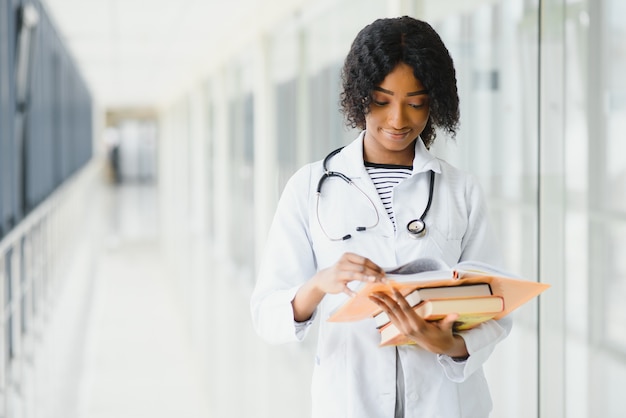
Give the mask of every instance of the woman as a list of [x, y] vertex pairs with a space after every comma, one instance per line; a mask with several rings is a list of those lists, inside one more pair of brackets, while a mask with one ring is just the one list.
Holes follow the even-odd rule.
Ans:
[[301, 168], [286, 185], [274, 218], [251, 303], [253, 320], [258, 333], [270, 342], [302, 341], [315, 319], [320, 323], [312, 386], [313, 417], [432, 417], [488, 417], [492, 405], [482, 366], [498, 343], [510, 332], [509, 320], [489, 321], [472, 330], [453, 333], [454, 314], [439, 322], [426, 322], [417, 316], [399, 293], [392, 298], [380, 294], [375, 300], [388, 314], [394, 324], [416, 344], [379, 348], [380, 337], [371, 319], [348, 323], [327, 323], [326, 318], [351, 295], [360, 281], [383, 280], [384, 269], [423, 257], [437, 257], [452, 265], [467, 259], [498, 265], [497, 253], [488, 224], [486, 207], [479, 187], [473, 178], [430, 154], [428, 150], [440, 128], [454, 136], [459, 118], [455, 71], [451, 57], [437, 33], [427, 23], [406, 17], [377, 20], [361, 30], [352, 44], [342, 69], [343, 87], [341, 105], [348, 124], [363, 131], [352, 143], [323, 160]]

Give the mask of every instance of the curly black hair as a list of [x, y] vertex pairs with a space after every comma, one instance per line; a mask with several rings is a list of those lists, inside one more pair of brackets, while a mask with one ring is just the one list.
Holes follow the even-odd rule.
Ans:
[[459, 124], [459, 102], [454, 64], [448, 50], [438, 34], [428, 23], [406, 16], [394, 18], [378, 19], [361, 30], [353, 42], [343, 66], [341, 75], [343, 88], [340, 98], [340, 105], [347, 125], [353, 128], [365, 129], [365, 119], [372, 101], [372, 92], [401, 61], [412, 67], [416, 78], [422, 82], [429, 93], [430, 117], [420, 137], [428, 149], [436, 137], [435, 128], [444, 129], [454, 138]]

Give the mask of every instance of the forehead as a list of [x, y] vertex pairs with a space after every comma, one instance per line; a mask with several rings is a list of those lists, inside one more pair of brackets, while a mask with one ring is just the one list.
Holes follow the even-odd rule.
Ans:
[[375, 89], [375, 91], [381, 91], [389, 94], [398, 92], [410, 95], [417, 95], [417, 93], [425, 94], [425, 88], [421, 81], [415, 77], [412, 67], [404, 63], [399, 63], [384, 79]]

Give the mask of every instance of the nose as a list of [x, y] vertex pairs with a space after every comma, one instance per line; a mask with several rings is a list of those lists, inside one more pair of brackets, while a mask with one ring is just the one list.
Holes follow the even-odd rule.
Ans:
[[404, 127], [406, 120], [406, 116], [404, 107], [398, 104], [396, 104], [389, 107], [389, 112], [387, 116], [387, 121], [390, 127], [396, 129], [400, 129]]

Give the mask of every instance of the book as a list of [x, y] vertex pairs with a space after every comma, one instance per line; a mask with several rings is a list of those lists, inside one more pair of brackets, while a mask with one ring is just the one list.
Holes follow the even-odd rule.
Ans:
[[[443, 319], [447, 314], [456, 313], [459, 315], [453, 326], [454, 331], [458, 331], [470, 329], [492, 318], [504, 310], [504, 299], [500, 296], [490, 295], [488, 296], [464, 297], [440, 299], [432, 299], [423, 301], [414, 307], [415, 312], [421, 317], [429, 321], [435, 321]], [[388, 323], [380, 329], [381, 339], [381, 346], [409, 344], [412, 343], [407, 337], [403, 335], [393, 323]]]
[[[487, 296], [492, 295], [491, 286], [487, 283], [476, 283], [457, 286], [444, 286], [416, 289], [406, 295], [407, 304], [412, 307], [427, 299], [453, 298], [473, 296]], [[386, 312], [381, 310], [374, 315], [376, 327], [380, 328], [389, 322], [389, 318]]]
[[523, 279], [510, 274], [484, 263], [466, 261], [449, 268], [439, 259], [422, 258], [398, 267], [386, 270], [386, 282], [362, 282], [360, 286], [355, 289], [355, 296], [348, 298], [345, 302], [332, 312], [327, 320], [331, 322], [342, 322], [363, 320], [369, 318], [380, 312], [380, 308], [368, 297], [375, 292], [383, 292], [391, 296], [392, 290], [396, 289], [405, 297], [414, 290], [419, 289], [437, 287], [448, 287], [480, 283], [489, 284], [493, 295], [502, 297], [504, 304], [504, 309], [493, 317], [493, 319], [502, 318], [540, 294], [551, 286], [549, 284]]

